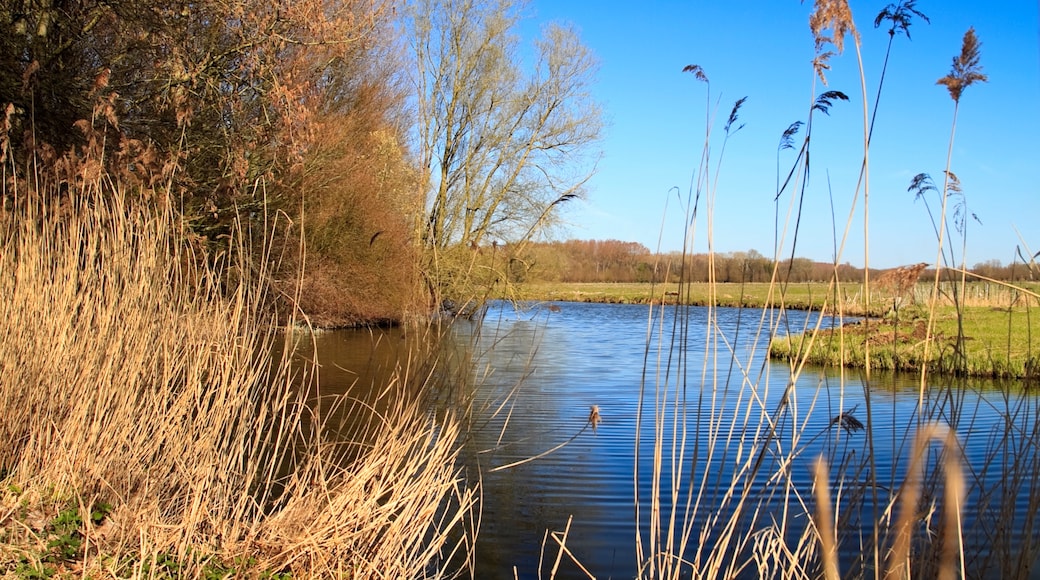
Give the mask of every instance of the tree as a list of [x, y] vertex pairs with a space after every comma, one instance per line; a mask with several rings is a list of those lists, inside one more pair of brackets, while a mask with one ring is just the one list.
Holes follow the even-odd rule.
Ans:
[[417, 0], [410, 6], [409, 25], [415, 55], [418, 124], [416, 134], [421, 174], [419, 192], [422, 201], [415, 228], [431, 290], [435, 297], [453, 286], [457, 291], [472, 280], [465, 253], [493, 242], [505, 241], [513, 254], [509, 260], [520, 259], [528, 242], [553, 221], [564, 204], [584, 194], [584, 186], [592, 173], [602, 123], [600, 109], [588, 91], [598, 64], [590, 52], [580, 41], [574, 29], [560, 24], [549, 24], [535, 43], [535, 62], [524, 63], [518, 32], [523, 5], [515, 0]]
[[[384, 0], [201, 0], [0, 0], [0, 149], [5, 168], [24, 180], [36, 169], [61, 171], [58, 182], [95, 179], [102, 174], [122, 185], [133, 185], [140, 199], [167, 201], [177, 209], [200, 259], [217, 259], [229, 250], [230, 235], [242, 221], [246, 232], [259, 232], [254, 267], [267, 253], [281, 268], [264, 265], [281, 294], [292, 297], [302, 276], [302, 298], [288, 301], [329, 325], [400, 316], [415, 283], [411, 223], [415, 173], [407, 146], [406, 85], [403, 81], [405, 47], [395, 32], [392, 5]], [[307, 247], [305, 261], [296, 249]]]
[[[14, 105], [13, 129], [33, 133], [31, 145], [46, 143], [62, 154], [87, 140], [73, 125], [99, 117], [108, 122], [109, 137], [139, 140], [175, 157], [192, 190], [207, 188], [212, 193], [235, 182], [251, 182], [259, 175], [298, 163], [303, 140], [310, 136], [307, 127], [318, 111], [352, 99], [356, 86], [354, 74], [372, 51], [372, 38], [387, 9], [380, 3], [357, 0], [307, 0], [288, 4], [263, 0], [174, 0], [158, 3], [136, 0], [83, 1], [53, 0], [0, 0], [0, 64], [0, 103]], [[109, 105], [100, 116], [98, 104]]]

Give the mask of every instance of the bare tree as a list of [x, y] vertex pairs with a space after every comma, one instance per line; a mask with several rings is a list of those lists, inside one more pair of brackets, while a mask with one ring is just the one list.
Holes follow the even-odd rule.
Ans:
[[517, 259], [528, 241], [556, 218], [560, 206], [584, 194], [584, 186], [594, 170], [596, 154], [593, 148], [601, 133], [601, 111], [588, 90], [598, 64], [572, 27], [548, 24], [534, 46], [535, 62], [526, 62], [517, 29], [524, 5], [514, 0], [414, 0], [408, 17], [417, 68], [416, 75], [418, 125], [416, 135], [422, 174], [420, 182], [421, 210], [417, 212], [416, 235], [426, 257], [424, 267], [438, 289], [459, 283], [459, 275], [445, 276], [445, 270], [460, 263], [446, 257], [502, 240]]

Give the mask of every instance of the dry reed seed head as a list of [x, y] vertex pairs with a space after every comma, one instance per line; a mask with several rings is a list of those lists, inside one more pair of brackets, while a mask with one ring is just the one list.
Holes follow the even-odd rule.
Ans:
[[[724, 127], [724, 131], [727, 135], [731, 134], [731, 127], [738, 119], [739, 110], [746, 101], [748, 97], [746, 96], [737, 100], [734, 104], [727, 121]], [[736, 133], [745, 126], [742, 124], [732, 131], [732, 133]]]
[[91, 92], [96, 93], [99, 91], [108, 87], [111, 77], [112, 71], [110, 67], [105, 67], [96, 75], [93, 83]]
[[702, 82], [709, 83], [709, 79], [704, 72], [702, 66], [694, 64], [690, 64], [685, 66], [682, 70], [682, 72], [689, 72], [693, 74], [697, 80]]
[[952, 99], [958, 104], [964, 89], [976, 82], [988, 82], [988, 76], [982, 73], [981, 58], [981, 44], [976, 35], [973, 27], [970, 27], [963, 36], [961, 54], [954, 57], [950, 74], [939, 79], [936, 84], [946, 86]]
[[907, 191], [915, 193], [915, 200], [922, 197], [929, 191], [938, 191], [928, 173], [919, 173], [913, 177]]
[[876, 17], [874, 23], [875, 28], [878, 28], [884, 20], [888, 20], [893, 23], [888, 32], [889, 36], [893, 36], [897, 33], [904, 33], [910, 39], [909, 27], [913, 16], [917, 16], [929, 24], [930, 20], [926, 15], [915, 8], [916, 0], [900, 1], [895, 4], [890, 4], [880, 11]]
[[794, 149], [794, 143], [793, 138], [798, 132], [803, 123], [802, 121], [796, 121], [789, 126], [782, 134], [779, 147], [781, 149]]
[[[852, 34], [854, 41], [858, 42], [858, 35], [847, 0], [815, 0], [814, 9], [810, 16], [810, 27], [816, 42], [817, 51], [821, 50], [824, 45], [828, 43], [833, 44], [839, 54], [843, 52], [845, 35]], [[831, 37], [825, 34], [826, 29], [832, 32]]]
[[847, 433], [851, 434], [865, 429], [865, 425], [852, 414], [854, 409], [847, 411], [843, 411], [833, 418], [830, 424], [832, 426], [837, 425]]
[[826, 91], [817, 98], [812, 109], [817, 110], [829, 116], [829, 110], [835, 100], [849, 101], [849, 97], [840, 91]]
[[832, 51], [825, 51], [823, 52], [819, 52], [815, 58], [814, 56], [813, 65], [814, 69], [821, 82], [826, 86], [828, 83], [826, 77], [826, 71], [830, 70], [829, 60], [835, 53]]
[[879, 291], [889, 291], [894, 292], [897, 296], [902, 296], [910, 292], [916, 284], [922, 272], [930, 264], [923, 262], [917, 264], [899, 267], [887, 271], [877, 278], [874, 284]]
[[10, 142], [9, 135], [12, 124], [11, 119], [15, 111], [14, 103], [8, 103], [5, 108], [3, 120], [0, 123], [0, 164], [6, 162]]
[[958, 194], [963, 194], [963, 190], [960, 182], [958, 177], [953, 172], [948, 170], [944, 170], [944, 173], [947, 175], [948, 181], [946, 186], [949, 193]]
[[598, 425], [602, 420], [599, 410], [598, 405], [593, 405], [590, 407], [590, 411], [587, 422], [591, 425], [594, 433], [596, 432]]

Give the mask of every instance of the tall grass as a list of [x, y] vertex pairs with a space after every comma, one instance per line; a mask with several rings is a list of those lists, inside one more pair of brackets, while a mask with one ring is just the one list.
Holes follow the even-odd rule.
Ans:
[[[633, 488], [637, 577], [644, 578], [839, 578], [1026, 577], [1040, 552], [1035, 536], [1040, 495], [1035, 484], [1040, 473], [1040, 402], [1007, 386], [981, 403], [968, 404], [972, 384], [962, 377], [936, 376], [922, 362], [914, 368], [921, 388], [912, 390], [918, 404], [905, 424], [892, 426], [891, 449], [878, 449], [874, 438], [881, 426], [878, 415], [901, 416], [870, 396], [883, 389], [883, 374], [866, 372], [856, 381], [841, 363], [836, 381], [820, 380], [816, 389], [794, 387], [803, 379], [811, 347], [789, 356], [786, 381], [772, 384], [765, 359], [736, 345], [765, 344], [781, 334], [802, 333], [804, 342], [831, 341], [842, 364], [857, 355], [847, 340], [843, 320], [849, 304], [837, 274], [861, 185], [867, 205], [869, 148], [874, 116], [868, 120], [863, 62], [858, 60], [864, 104], [864, 156], [853, 160], [864, 172], [851, 194], [852, 208], [840, 244], [835, 240], [835, 273], [821, 308], [837, 317], [837, 328], [824, 330], [822, 315], [803, 328], [787, 328], [782, 317], [790, 297], [775, 270], [763, 310], [745, 310], [735, 336], [720, 327], [715, 311], [720, 301], [713, 270], [713, 212], [722, 157], [742, 100], [734, 106], [721, 138], [712, 137], [715, 118], [709, 93], [703, 146], [684, 206], [687, 234], [683, 255], [692, 254], [695, 228], [706, 228], [709, 275], [704, 348], [694, 352], [689, 277], [680, 271], [678, 286], [655, 287], [648, 298], [647, 337], [635, 430]], [[935, 280], [928, 285], [914, 286], [921, 264], [899, 293], [913, 293], [913, 305], [902, 312], [919, 315], [926, 346], [940, 318], [936, 307], [950, 303], [963, 327], [963, 307], [1008, 307], [1035, 293], [1023, 287], [1006, 286], [941, 283], [939, 269], [952, 270], [952, 245], [944, 259], [946, 205], [935, 222], [938, 251]], [[778, 169], [775, 269], [785, 252], [794, 255], [809, 174], [808, 150], [814, 115], [848, 96], [828, 89], [810, 103], [803, 145], [785, 181]], [[977, 41], [970, 30], [950, 76], [942, 79], [955, 101], [954, 124], [961, 89], [985, 79], [978, 70]], [[818, 50], [823, 30], [830, 28], [835, 39], [854, 29], [846, 1], [819, 0], [822, 27], [814, 29]], [[892, 20], [889, 38], [907, 29], [911, 15], [926, 19], [909, 1], [887, 6], [875, 21]], [[555, 562], [576, 557], [567, 547], [570, 519], [564, 531], [547, 535], [544, 544], [558, 550]], [[863, 278], [859, 312], [872, 313], [882, 296]], [[795, 123], [782, 135], [780, 150], [796, 149], [793, 139], [802, 123]], [[830, 54], [819, 49], [814, 66], [822, 78]], [[697, 65], [684, 68], [707, 86], [707, 74]], [[779, 201], [788, 194], [787, 220], [780, 221]], [[1000, 417], [996, 427], [981, 420], [989, 412]], [[864, 207], [864, 247], [868, 248], [869, 224]], [[591, 577], [596, 563], [584, 562], [581, 571]], [[940, 193], [944, 205], [952, 191], [948, 183]], [[718, 157], [712, 165], [713, 144], [722, 140]], [[651, 438], [649, 458], [641, 441]], [[1009, 353], [1014, 332], [1006, 332]]]
[[[60, 183], [38, 172], [34, 181], [6, 180], [0, 218], [0, 422], [0, 470], [5, 484], [0, 496], [0, 570], [28, 574], [71, 572], [88, 577], [200, 577], [217, 575], [319, 577], [436, 577], [452, 574], [445, 563], [461, 550], [463, 563], [474, 535], [470, 515], [476, 491], [464, 484], [455, 465], [460, 424], [449, 412], [434, 420], [420, 396], [426, 375], [401, 369], [385, 387], [387, 405], [367, 415], [353, 440], [342, 440], [326, 412], [312, 403], [321, 392], [311, 365], [294, 361], [294, 344], [310, 335], [279, 330], [266, 308], [266, 271], [247, 267], [274, 259], [246, 260], [250, 241], [237, 232], [231, 255], [205, 261], [193, 255], [169, 206], [146, 204], [139, 194], [105, 177]], [[71, 510], [84, 523], [70, 535], [71, 551], [55, 553], [55, 520]]]
[[[1006, 432], [979, 435], [978, 410], [965, 405], [966, 382], [927, 382], [921, 367], [921, 399], [914, 419], [893, 435], [892, 459], [906, 458], [887, 481], [880, 481], [874, 439], [876, 404], [872, 402], [869, 365], [862, 379], [864, 408], [850, 406], [851, 388], [843, 365], [836, 385], [823, 382], [805, 400], [806, 389], [794, 389], [806, 367], [808, 349], [789, 359], [789, 375], [784, 384], [771, 384], [763, 362], [737, 349], [738, 337], [772, 338], [782, 333], [803, 332], [808, 343], [822, 339], [822, 316], [805, 329], [782, 328], [786, 289], [774, 280], [765, 309], [745, 317], [735, 337], [722, 332], [709, 308], [706, 347], [701, 353], [688, 352], [690, 306], [665, 304], [664, 292], [652, 298], [648, 326], [648, 337], [636, 438], [646, 426], [653, 435], [652, 469], [634, 472], [639, 576], [648, 578], [819, 577], [957, 577], [971, 572], [1021, 574], [1035, 556], [1035, 546], [1026, 540], [1013, 564], [997, 561], [1013, 552], [1010, 528], [1023, 518], [1013, 507], [1035, 472], [1040, 447], [1029, 433], [1018, 433], [1036, 407], [1007, 395], [998, 411], [1006, 420]], [[778, 221], [776, 265], [786, 245], [794, 253], [808, 175], [808, 151], [813, 111], [825, 112], [835, 99], [848, 100], [842, 92], [826, 91], [811, 104], [804, 145], [785, 181], [778, 180], [777, 201], [785, 193], [791, 195], [787, 221]], [[846, 2], [820, 0], [811, 21], [819, 55], [814, 65], [821, 78], [830, 54], [820, 48], [852, 32], [858, 54], [860, 41]], [[708, 251], [712, 253], [714, 180], [708, 179], [712, 120], [709, 115], [701, 160], [691, 187], [691, 198], [710, 200], [706, 213], [698, 218], [693, 201], [685, 216], [691, 232], [701, 219], [707, 223]], [[824, 309], [837, 315], [836, 344], [844, 361], [843, 301], [836, 275]], [[967, 465], [961, 434], [987, 438], [984, 464]], [[965, 551], [964, 505], [970, 499], [979, 510], [972, 531], [979, 554]], [[864, 101], [863, 179], [852, 194], [854, 208], [862, 184], [866, 205], [870, 122]], [[798, 480], [809, 448], [823, 450], [812, 471], [812, 490]], [[905, 28], [908, 11], [918, 15], [911, 2], [887, 7], [896, 28]], [[939, 287], [938, 277], [932, 287], [928, 328], [930, 334]], [[781, 149], [792, 148], [797, 123], [781, 137]], [[824, 413], [833, 418], [821, 433], [810, 418]], [[852, 219], [851, 214], [834, 261], [838, 265]], [[861, 89], [866, 102], [864, 67], [859, 59]], [[869, 279], [863, 278], [864, 304], [869, 302]], [[865, 207], [864, 238], [870, 237]], [[992, 491], [992, 481], [1000, 481], [1000, 491]]]

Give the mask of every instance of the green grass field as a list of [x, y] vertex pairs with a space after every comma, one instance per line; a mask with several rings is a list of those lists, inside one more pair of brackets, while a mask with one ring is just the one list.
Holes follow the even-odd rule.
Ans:
[[[556, 283], [537, 282], [522, 284], [513, 298], [526, 301], [546, 302], [559, 301], [605, 303], [640, 304], [658, 303], [663, 300], [671, 303], [680, 298], [684, 304], [704, 306], [713, 303], [719, 306], [741, 306], [760, 307], [768, 303], [780, 304], [780, 296], [776, 288], [770, 294], [770, 285], [760, 283], [750, 284], [720, 283], [712, 285], [705, 283], [693, 283], [680, 286], [675, 283], [653, 285], [642, 283]], [[789, 286], [783, 294], [783, 303], [789, 307], [799, 309], [820, 309], [825, 304], [829, 286], [823, 282]], [[842, 289], [845, 300], [859, 292], [859, 286]]]
[[[891, 297], [879, 295], [869, 305], [870, 320], [846, 325], [841, 330], [845, 339], [840, 341], [838, 332], [822, 332], [810, 341], [808, 335], [775, 339], [771, 345], [770, 356], [783, 360], [804, 356], [809, 364], [833, 366], [865, 367], [869, 351], [870, 369], [919, 371], [926, 363], [930, 372], [1002, 378], [1035, 378], [1040, 371], [1039, 313], [1031, 311], [1039, 302], [1028, 293], [1036, 291], [1035, 283], [1018, 289], [979, 282], [968, 284], [964, 294], [963, 340], [959, 340], [956, 308], [944, 297], [937, 306], [926, 360], [924, 344], [928, 333], [927, 295], [931, 284], [918, 284], [913, 300], [903, 299], [899, 308]], [[835, 310], [838, 304], [843, 315], [857, 317], [867, 312], [862, 303], [862, 285], [842, 283], [836, 291], [824, 283], [790, 285], [783, 291], [766, 284], [672, 284], [595, 283], [531, 283], [522, 285], [511, 299], [536, 302], [582, 302], [628, 304], [670, 303], [680, 300], [683, 304], [758, 308], [771, 305], [794, 309]]]
[[[951, 307], [937, 308], [930, 335], [928, 331], [927, 311], [923, 308], [908, 308], [893, 316], [844, 326], [840, 341], [838, 331], [822, 331], [810, 342], [809, 334], [777, 339], [770, 344], [770, 357], [787, 360], [804, 356], [809, 364], [832, 366], [843, 364], [849, 367], [860, 368], [865, 366], [868, 351], [871, 369], [882, 370], [918, 371], [926, 364], [929, 371], [942, 374], [1002, 378], [1035, 379], [1040, 369], [1040, 350], [1034, 336], [1038, 329], [1037, 314], [1027, 307], [1004, 308], [973, 306], [965, 308], [963, 318], [963, 339], [958, 341], [958, 323], [956, 311]], [[925, 344], [930, 336], [930, 343], [926, 359]]]

